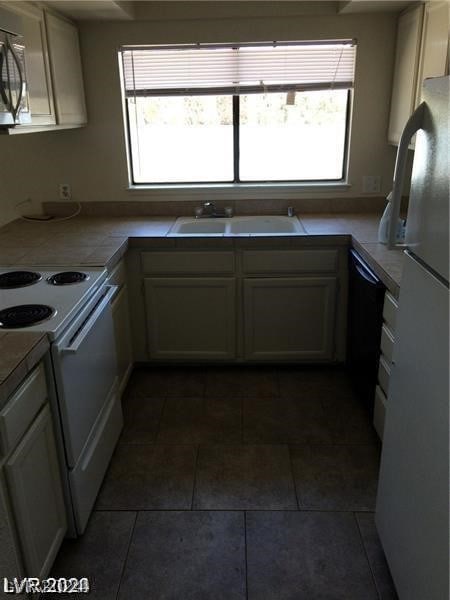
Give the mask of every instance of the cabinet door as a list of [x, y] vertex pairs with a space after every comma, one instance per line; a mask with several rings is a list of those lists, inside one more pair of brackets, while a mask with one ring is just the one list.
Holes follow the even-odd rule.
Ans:
[[112, 310], [114, 326], [114, 331], [118, 364], [119, 394], [125, 388], [132, 364], [131, 337], [130, 332], [127, 287], [123, 285], [112, 304]]
[[398, 144], [405, 124], [414, 109], [416, 90], [416, 75], [419, 63], [420, 45], [423, 15], [423, 6], [421, 5], [401, 14], [398, 20], [396, 53], [394, 70], [388, 134], [388, 141], [392, 144]]
[[74, 126], [86, 124], [87, 120], [83, 80], [78, 33], [77, 28], [70, 22], [53, 14], [46, 13], [46, 20], [50, 59], [50, 63], [53, 80], [57, 118], [58, 124]]
[[5, 577], [11, 580], [14, 577], [21, 578], [25, 576], [20, 561], [20, 550], [17, 544], [15, 528], [10, 509], [10, 504], [6, 487], [3, 475], [3, 469], [0, 467], [0, 568], [1, 578]]
[[9, 8], [20, 15], [22, 23], [22, 29], [26, 50], [26, 74], [28, 83], [32, 125], [54, 125], [56, 121], [50, 72], [46, 33], [43, 10], [27, 3], [20, 2], [16, 3], [9, 3]]
[[448, 2], [444, 1], [434, 1], [426, 3], [425, 7], [421, 53], [419, 72], [418, 71], [416, 105], [420, 104], [422, 97], [422, 87], [424, 79], [431, 77], [437, 77], [445, 75], [448, 71], [449, 24], [449, 14], [450, 6]]
[[244, 279], [244, 331], [245, 359], [261, 361], [268, 360], [298, 361], [309, 360], [325, 361], [333, 359], [336, 303], [336, 277], [300, 277], [296, 278]]
[[191, 359], [227, 360], [234, 358], [236, 353], [235, 346], [235, 302], [235, 278], [144, 278], [149, 350], [151, 358], [174, 360]]
[[48, 574], [66, 531], [66, 516], [50, 411], [47, 403], [5, 465], [5, 470], [25, 566], [26, 575], [43, 578]]

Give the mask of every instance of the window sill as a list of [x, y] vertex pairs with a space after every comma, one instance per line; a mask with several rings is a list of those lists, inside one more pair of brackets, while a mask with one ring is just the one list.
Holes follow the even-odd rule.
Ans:
[[197, 200], [203, 197], [228, 200], [241, 199], [250, 199], [281, 198], [298, 198], [307, 195], [315, 194], [326, 195], [345, 192], [351, 188], [351, 184], [343, 182], [331, 183], [313, 183], [309, 184], [273, 183], [217, 184], [165, 184], [143, 185], [129, 185], [127, 191], [133, 195], [151, 197], [160, 200]]

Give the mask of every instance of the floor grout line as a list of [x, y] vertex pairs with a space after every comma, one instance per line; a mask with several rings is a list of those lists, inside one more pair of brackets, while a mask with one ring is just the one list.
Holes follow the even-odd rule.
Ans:
[[194, 502], [196, 489], [197, 475], [198, 464], [198, 460], [200, 449], [200, 444], [198, 444], [197, 447], [195, 459], [194, 464], [193, 485], [192, 490], [191, 506], [190, 510], [193, 511], [194, 509]]
[[245, 399], [241, 397], [240, 401], [241, 419], [241, 444], [244, 445], [245, 443], [245, 433], [244, 435], [245, 427], [245, 420], [244, 416], [245, 404]]
[[357, 518], [357, 513], [362, 511], [353, 511], [353, 515], [359, 535], [360, 540], [363, 552], [367, 562], [378, 598], [382, 600], [382, 597], [378, 588], [377, 581], [369, 558], [364, 540], [359, 522]]
[[301, 510], [302, 506], [300, 500], [300, 496], [297, 487], [297, 482], [295, 476], [292, 458], [291, 447], [290, 449], [290, 444], [287, 444], [288, 451], [289, 455], [289, 460], [294, 489], [298, 510]]
[[123, 564], [119, 579], [119, 583], [117, 589], [116, 596], [116, 600], [118, 600], [121, 586], [126, 567], [128, 560], [129, 554], [134, 533], [138, 517], [139, 511], [136, 511], [135, 517], [132, 528], [130, 534], [126, 555]]
[[244, 538], [245, 560], [245, 590], [246, 600], [248, 600], [249, 596], [248, 577], [248, 556], [247, 533], [247, 511], [244, 511]]
[[309, 513], [323, 513], [328, 514], [332, 513], [345, 514], [353, 514], [357, 513], [368, 514], [374, 514], [373, 509], [359, 509], [355, 510], [354, 508], [348, 509], [342, 508], [336, 509], [332, 509], [309, 507], [302, 507], [300, 508], [241, 508], [189, 508], [108, 508], [94, 509], [94, 513], [135, 512], [143, 513], [156, 512], [239, 512], [270, 512], [281, 513], [279, 512], [296, 513], [302, 512]]

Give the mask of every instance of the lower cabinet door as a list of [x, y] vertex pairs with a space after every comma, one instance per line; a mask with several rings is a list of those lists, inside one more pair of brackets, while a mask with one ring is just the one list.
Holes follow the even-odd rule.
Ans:
[[112, 304], [112, 311], [114, 326], [114, 334], [116, 345], [119, 385], [119, 393], [121, 394], [126, 385], [132, 364], [131, 337], [129, 319], [128, 294], [126, 286], [123, 286], [114, 300]]
[[337, 286], [335, 277], [299, 277], [297, 278], [266, 278], [244, 279], [244, 337], [245, 359], [259, 361], [274, 360], [298, 362], [305, 361], [328, 361], [333, 359]]
[[234, 278], [203, 278], [144, 278], [149, 351], [151, 358], [171, 360], [194, 360], [198, 359], [227, 360], [234, 358], [236, 354], [236, 299]]
[[50, 411], [47, 403], [35, 420], [6, 464], [5, 471], [24, 562], [26, 576], [31, 577], [45, 578], [48, 574], [58, 551], [66, 531], [66, 515]]

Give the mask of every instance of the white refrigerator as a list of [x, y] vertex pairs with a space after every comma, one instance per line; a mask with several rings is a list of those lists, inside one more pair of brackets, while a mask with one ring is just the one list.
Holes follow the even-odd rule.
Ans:
[[408, 147], [412, 136], [417, 130], [406, 232], [404, 268], [401, 282], [392, 373], [387, 406], [376, 510], [376, 525], [400, 600], [449, 600], [449, 592], [449, 277], [449, 76], [425, 80], [423, 92], [423, 102], [407, 123], [399, 145], [394, 177], [392, 225], [390, 235], [391, 248], [395, 243], [395, 228], [400, 204]]

